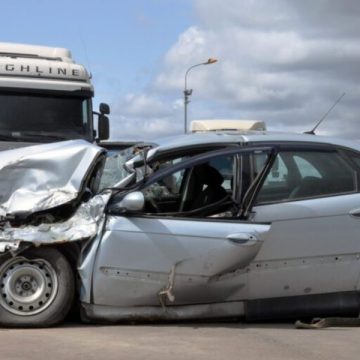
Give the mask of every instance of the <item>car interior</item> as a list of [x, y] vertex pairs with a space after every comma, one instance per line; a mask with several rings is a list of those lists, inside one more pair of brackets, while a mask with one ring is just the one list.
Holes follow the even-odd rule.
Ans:
[[174, 216], [196, 216], [203, 217], [221, 213], [225, 211], [235, 204], [232, 198], [234, 194], [234, 182], [233, 180], [235, 168], [233, 157], [223, 157], [212, 161], [196, 165], [190, 168], [187, 168], [168, 176], [144, 189], [143, 192], [145, 196], [145, 213], [159, 213]]

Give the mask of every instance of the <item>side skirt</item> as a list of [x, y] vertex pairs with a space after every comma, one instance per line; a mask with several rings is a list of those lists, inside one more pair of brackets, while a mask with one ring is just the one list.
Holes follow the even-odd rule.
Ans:
[[227, 302], [225, 303], [204, 304], [180, 306], [152, 307], [119, 307], [81, 303], [82, 316], [82, 320], [86, 322], [116, 322], [139, 321], [165, 321], [184, 320], [209, 319], [239, 317], [244, 315], [244, 302]]
[[136, 307], [121, 307], [81, 303], [81, 312], [82, 320], [86, 322], [109, 322], [114, 323], [118, 322], [141, 321], [149, 322], [154, 321], [170, 321], [204, 319], [212, 319], [245, 317], [247, 321], [293, 319], [318, 317], [335, 316], [359, 316], [360, 306], [360, 293], [356, 291], [345, 292], [276, 298], [221, 303], [190, 305], [181, 306], [151, 307], [142, 306]]
[[246, 301], [245, 306], [245, 317], [247, 321], [270, 320], [291, 319], [334, 316], [358, 316], [360, 309], [360, 293], [356, 291], [344, 292], [298, 296], [252, 300]]

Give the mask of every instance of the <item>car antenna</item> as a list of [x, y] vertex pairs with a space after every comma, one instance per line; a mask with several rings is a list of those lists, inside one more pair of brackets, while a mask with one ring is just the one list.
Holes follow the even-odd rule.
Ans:
[[315, 131], [317, 128], [327, 116], [341, 100], [345, 95], [346, 93], [344, 92], [335, 102], [330, 108], [323, 116], [318, 122], [312, 130], [304, 132], [304, 134], [308, 134], [315, 135]]

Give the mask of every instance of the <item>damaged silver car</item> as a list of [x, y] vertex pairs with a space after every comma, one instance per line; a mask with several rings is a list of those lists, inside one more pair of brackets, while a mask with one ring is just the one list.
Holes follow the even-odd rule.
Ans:
[[103, 149], [78, 140], [3, 151], [0, 160], [0, 280], [1, 286], [0, 309], [0, 324], [7, 326], [50, 326], [61, 323], [74, 304], [80, 304], [82, 320], [90, 322], [110, 322], [240, 317], [251, 320], [319, 316], [331, 314], [353, 315], [359, 313], [360, 243], [360, 197], [359, 190], [360, 168], [360, 145], [348, 141], [311, 135], [277, 134], [260, 131], [248, 132], [220, 132], [191, 134], [165, 139], [149, 146], [133, 147], [120, 154], [107, 155]]

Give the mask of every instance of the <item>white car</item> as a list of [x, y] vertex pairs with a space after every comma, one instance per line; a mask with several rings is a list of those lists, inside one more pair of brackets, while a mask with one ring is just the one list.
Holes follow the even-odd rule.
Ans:
[[[74, 300], [80, 304], [83, 319], [92, 322], [142, 321], [237, 317], [249, 320], [290, 318], [330, 315], [357, 315], [360, 307], [360, 197], [359, 188], [360, 166], [360, 143], [311, 135], [275, 133], [262, 131], [246, 132], [225, 131], [190, 134], [163, 139], [142, 149], [136, 146], [127, 150], [127, 154], [110, 156], [103, 172], [104, 152], [94, 146], [71, 142], [57, 143], [68, 156], [61, 159], [53, 158], [47, 144], [38, 146], [38, 168], [43, 170], [42, 174], [24, 170], [28, 164], [19, 153], [18, 160], [12, 162], [13, 172], [24, 178], [14, 193], [14, 186], [2, 193], [10, 193], [2, 202], [0, 209], [5, 208], [0, 236], [0, 280], [1, 284], [0, 323], [5, 326], [50, 326], [63, 321]], [[54, 175], [62, 174], [67, 168], [66, 197], [61, 183], [51, 184]], [[116, 185], [98, 192], [99, 188], [110, 185], [106, 179], [99, 185], [101, 173], [109, 175], [109, 168], [113, 171], [111, 183]], [[37, 182], [42, 184], [43, 196], [37, 197], [30, 191], [35, 191]], [[74, 153], [85, 155], [74, 164]], [[34, 155], [29, 154], [28, 160], [34, 167]], [[24, 193], [28, 205], [20, 206]], [[128, 175], [124, 177], [123, 166], [128, 157], [125, 167]]]

